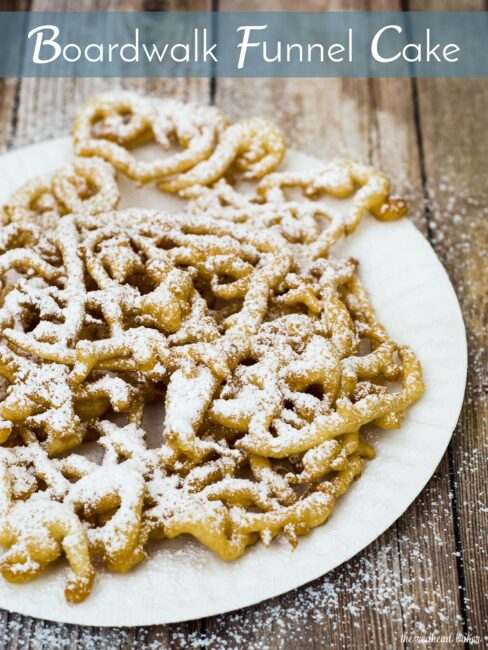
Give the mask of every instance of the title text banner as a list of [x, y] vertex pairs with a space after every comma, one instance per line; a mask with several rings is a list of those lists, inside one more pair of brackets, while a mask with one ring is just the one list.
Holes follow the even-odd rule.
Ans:
[[122, 13], [0, 12], [0, 76], [51, 77], [180, 77], [424, 77], [488, 77], [488, 13], [478, 12], [423, 13], [419, 12], [389, 13], [339, 12], [305, 13], [263, 12], [253, 13]]

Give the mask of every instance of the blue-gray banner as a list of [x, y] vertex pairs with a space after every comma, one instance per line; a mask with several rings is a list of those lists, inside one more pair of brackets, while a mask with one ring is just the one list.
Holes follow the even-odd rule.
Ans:
[[488, 12], [423, 13], [419, 12], [391, 13], [339, 12], [305, 13], [266, 12], [252, 13], [78, 13], [45, 12], [40, 13], [0, 12], [0, 76], [51, 77], [109, 77], [116, 76], [139, 77], [387, 77], [488, 76]]

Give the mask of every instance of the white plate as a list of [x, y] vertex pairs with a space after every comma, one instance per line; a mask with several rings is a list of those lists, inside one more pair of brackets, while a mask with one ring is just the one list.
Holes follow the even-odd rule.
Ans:
[[[148, 560], [127, 574], [98, 574], [91, 596], [81, 605], [67, 605], [63, 596], [65, 566], [61, 563], [33, 582], [22, 586], [9, 584], [0, 579], [0, 607], [27, 615], [64, 622], [102, 626], [129, 626], [168, 623], [209, 616], [250, 605], [293, 589], [326, 573], [358, 553], [388, 528], [412, 503], [434, 472], [449, 442], [458, 418], [464, 394], [467, 364], [466, 340], [463, 322], [458, 302], [447, 275], [429, 244], [408, 220], [383, 225], [368, 217], [351, 239], [340, 245], [342, 251], [360, 259], [360, 272], [381, 320], [396, 341], [410, 345], [421, 361], [427, 389], [425, 395], [409, 412], [401, 430], [380, 433], [376, 441], [377, 458], [368, 464], [362, 477], [338, 503], [327, 524], [301, 539], [297, 551], [278, 541], [270, 546], [256, 545], [243, 558], [231, 563], [224, 562], [189, 538], [158, 543]], [[71, 159], [70, 139], [61, 139], [25, 148], [0, 157], [0, 202], [29, 177], [53, 170]], [[173, 210], [180, 202], [154, 190], [134, 190], [128, 182], [124, 182], [122, 208], [136, 205]], [[286, 160], [289, 168], [308, 168], [317, 162], [306, 156], [292, 152]]]

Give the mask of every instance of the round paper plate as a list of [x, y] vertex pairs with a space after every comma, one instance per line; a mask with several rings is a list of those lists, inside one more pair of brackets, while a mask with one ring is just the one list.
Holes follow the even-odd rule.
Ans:
[[[226, 563], [190, 538], [161, 542], [151, 550], [150, 557], [127, 574], [98, 573], [92, 594], [80, 605], [66, 604], [63, 593], [66, 565], [61, 563], [26, 585], [12, 585], [0, 579], [0, 607], [31, 616], [64, 622], [101, 626], [129, 626], [168, 623], [209, 616], [253, 604], [295, 588], [333, 569], [363, 549], [388, 528], [412, 503], [434, 472], [449, 442], [458, 418], [464, 394], [467, 364], [465, 331], [458, 302], [447, 275], [429, 244], [407, 219], [385, 225], [367, 217], [354, 235], [334, 249], [336, 253], [354, 255], [360, 262], [360, 274], [380, 318], [394, 340], [412, 347], [422, 364], [426, 388], [424, 396], [409, 411], [401, 429], [375, 434], [376, 459], [368, 464], [362, 477], [338, 503], [328, 522], [301, 539], [298, 548], [293, 551], [286, 542], [275, 541], [270, 547], [256, 545], [237, 561]], [[51, 171], [71, 160], [70, 139], [48, 141], [0, 156], [0, 202], [30, 177]], [[130, 182], [123, 181], [121, 207], [140, 206], [172, 211], [182, 206], [180, 201], [150, 189], [134, 189]], [[291, 151], [284, 166], [291, 169], [305, 169], [316, 165], [318, 161]]]

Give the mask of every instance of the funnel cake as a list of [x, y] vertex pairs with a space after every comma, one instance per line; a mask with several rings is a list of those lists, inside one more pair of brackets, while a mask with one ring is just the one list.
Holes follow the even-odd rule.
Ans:
[[[217, 109], [139, 97], [131, 93], [111, 93], [93, 99], [81, 108], [74, 123], [75, 162], [46, 181], [35, 181], [18, 191], [5, 206], [0, 242], [0, 543], [7, 549], [0, 562], [0, 573], [12, 583], [34, 579], [63, 554], [70, 565], [64, 593], [70, 602], [81, 602], [91, 591], [97, 567], [102, 563], [108, 571], [125, 572], [144, 559], [150, 541], [190, 534], [227, 561], [240, 557], [250, 545], [284, 536], [292, 543], [328, 519], [338, 498], [346, 492], [375, 453], [364, 432], [368, 424], [387, 429], [399, 427], [407, 410], [423, 393], [422, 369], [411, 349], [393, 342], [377, 317], [358, 276], [358, 261], [330, 257], [333, 242], [352, 233], [368, 212], [384, 222], [404, 215], [405, 203], [391, 197], [388, 178], [367, 165], [345, 160], [307, 172], [275, 172], [286, 149], [280, 131], [261, 119], [244, 120], [230, 126]], [[114, 169], [143, 184], [154, 180], [163, 191], [178, 193], [188, 200], [186, 213], [169, 215], [153, 210], [114, 211], [119, 198]], [[178, 152], [149, 163], [133, 156], [134, 148], [151, 141], [163, 151], [172, 140], [181, 145]], [[144, 415], [163, 403], [158, 444], [149, 440]], [[253, 194], [242, 192], [235, 178], [260, 179]]]
[[[51, 236], [32, 224], [11, 223], [4, 228], [2, 266], [6, 294], [0, 313], [2, 338], [0, 372], [5, 383], [0, 408], [4, 482], [2, 543], [9, 549], [1, 564], [3, 576], [12, 581], [30, 580], [63, 552], [71, 564], [65, 596], [76, 603], [88, 594], [93, 578], [93, 558], [101, 558], [110, 571], [125, 571], [144, 558], [147, 540], [190, 533], [225, 559], [234, 559], [259, 538], [266, 543], [282, 533], [292, 542], [327, 519], [337, 498], [345, 492], [375, 452], [361, 437], [361, 428], [370, 422], [388, 428], [399, 425], [407, 407], [420, 396], [423, 387], [419, 363], [408, 348], [395, 346], [378, 322], [357, 277], [355, 260], [310, 260], [307, 270], [296, 263], [285, 238], [275, 230], [260, 230], [228, 220], [132, 210], [102, 216], [65, 216]], [[166, 411], [160, 447], [150, 450], [142, 424], [145, 405], [164, 393]], [[104, 457], [99, 465], [76, 451], [85, 440], [97, 440]], [[112, 413], [126, 413], [125, 426], [112, 419]], [[401, 380], [401, 387], [390, 393], [386, 384]], [[6, 279], [11, 268], [18, 273], [13, 283]]]

